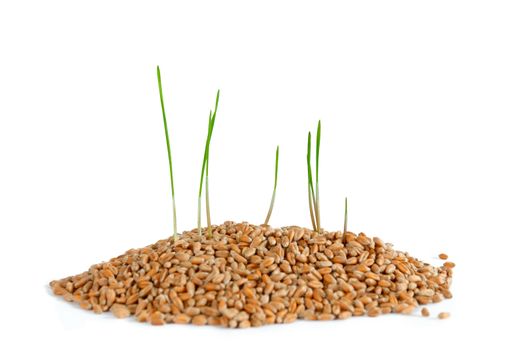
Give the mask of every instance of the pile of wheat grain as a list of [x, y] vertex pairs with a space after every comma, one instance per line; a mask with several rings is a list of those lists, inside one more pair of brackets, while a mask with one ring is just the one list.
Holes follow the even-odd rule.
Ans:
[[140, 321], [160, 325], [167, 323], [190, 323], [198, 325], [216, 325], [228, 327], [247, 327], [278, 323], [289, 323], [297, 319], [316, 320], [344, 319], [353, 316], [367, 315], [372, 317], [390, 313], [410, 314], [421, 304], [435, 303], [452, 296], [450, 291], [453, 263], [447, 262], [442, 267], [435, 267], [395, 250], [378, 238], [371, 238], [362, 233], [316, 232], [300, 227], [273, 228], [240, 223], [226, 222], [213, 228], [213, 238], [201, 237], [196, 230], [184, 233], [175, 241], [170, 238], [141, 249], [132, 249], [108, 262], [94, 265], [85, 273], [50, 282], [53, 292], [66, 300], [79, 303], [82, 308], [99, 313], [110, 310], [118, 319], [133, 315]]

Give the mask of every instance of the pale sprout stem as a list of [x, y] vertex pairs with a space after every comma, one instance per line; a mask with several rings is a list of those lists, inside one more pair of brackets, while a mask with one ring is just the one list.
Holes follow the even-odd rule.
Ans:
[[310, 186], [309, 184], [308, 189], [309, 207], [310, 215], [313, 228], [314, 231], [318, 230], [317, 229], [315, 221], [315, 218], [313, 204], [313, 198], [312, 191]]
[[316, 226], [318, 233], [321, 229], [320, 218], [320, 210], [319, 191], [318, 182], [316, 182], [315, 204], [316, 222]]
[[269, 221], [270, 217], [272, 213], [273, 208], [275, 200], [276, 191], [274, 188], [271, 201], [269, 210], [266, 218], [264, 224], [267, 225]]
[[[207, 230], [208, 238], [212, 238], [212, 228], [211, 224], [210, 207], [209, 192], [208, 177], [206, 173], [206, 175], [205, 181], [206, 201], [206, 206], [207, 226]], [[208, 161], [207, 159], [206, 171], [207, 174], [208, 172]]]
[[346, 233], [347, 231], [347, 219], [348, 221], [347, 216], [347, 197], [345, 197], [345, 206], [344, 223], [344, 228], [343, 233]]

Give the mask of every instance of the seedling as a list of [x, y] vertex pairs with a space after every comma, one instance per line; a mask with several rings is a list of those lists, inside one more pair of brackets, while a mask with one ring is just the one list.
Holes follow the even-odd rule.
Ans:
[[309, 208], [312, 226], [314, 231], [318, 230], [317, 229], [315, 217], [314, 210], [315, 197], [313, 184], [312, 180], [311, 161], [310, 162], [311, 154], [310, 155], [311, 147], [311, 134], [309, 131], [308, 135], [307, 154], [307, 160], [308, 182], [308, 196]]
[[345, 203], [344, 220], [344, 228], [343, 233], [347, 232], [347, 197], [345, 197]]
[[313, 178], [311, 166], [311, 132], [308, 133], [307, 156], [308, 184], [308, 190], [309, 208], [313, 230], [318, 231], [318, 233], [321, 229], [320, 218], [319, 185], [319, 176], [318, 178], [319, 170], [319, 155], [321, 136], [321, 121], [318, 122], [316, 137], [316, 154], [315, 183], [315, 189], [313, 183]]
[[270, 207], [265, 220], [264, 224], [267, 225], [271, 216], [275, 200], [276, 190], [277, 186], [278, 172], [279, 152], [279, 146], [277, 146], [276, 153], [275, 170], [274, 185], [272, 197], [270, 204]]
[[161, 75], [159, 66], [157, 66], [157, 77], [161, 104], [163, 119], [164, 129], [165, 133], [167, 150], [169, 163], [170, 176], [171, 190], [172, 203], [173, 211], [173, 240], [177, 240], [177, 223], [176, 214], [175, 197], [173, 176], [172, 161], [170, 144], [168, 128], [167, 124], [165, 111], [163, 97], [163, 93], [161, 79]]
[[318, 176], [319, 170], [319, 153], [320, 149], [321, 131], [321, 119], [318, 123], [316, 137], [316, 187], [315, 208], [316, 218], [317, 230], [319, 231], [321, 230], [320, 217], [320, 207], [319, 180]]
[[210, 212], [209, 190], [208, 179], [210, 143], [214, 126], [219, 99], [220, 91], [218, 90], [216, 98], [214, 113], [211, 109], [209, 114], [208, 123], [208, 128], [205, 147], [201, 173], [199, 190], [198, 199], [198, 231], [201, 236], [201, 200], [203, 185], [203, 179], [205, 174], [206, 205], [207, 229], [208, 236], [212, 237], [212, 230]]

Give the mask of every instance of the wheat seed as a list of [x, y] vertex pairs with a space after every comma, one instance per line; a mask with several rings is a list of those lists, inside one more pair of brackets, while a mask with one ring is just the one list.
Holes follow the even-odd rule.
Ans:
[[111, 306], [111, 311], [115, 317], [120, 318], [125, 318], [130, 316], [130, 312], [127, 306], [119, 304], [115, 304]]
[[421, 310], [421, 312], [422, 316], [427, 317], [431, 316], [430, 315], [430, 314], [429, 310], [425, 307], [424, 306]]
[[446, 319], [450, 317], [450, 313], [446, 312], [442, 312], [438, 314], [438, 318], [441, 319]]

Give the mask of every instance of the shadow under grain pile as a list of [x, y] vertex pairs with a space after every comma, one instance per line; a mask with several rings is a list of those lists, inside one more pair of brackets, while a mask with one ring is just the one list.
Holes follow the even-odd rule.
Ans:
[[174, 323], [236, 327], [248, 327], [279, 323], [290, 323], [297, 319], [316, 320], [344, 319], [353, 316], [376, 316], [389, 313], [411, 314], [419, 305], [433, 303], [452, 297], [450, 290], [453, 263], [446, 263], [440, 267], [435, 267], [393, 249], [391, 244], [385, 244], [378, 238], [371, 238], [362, 233], [316, 232], [300, 227], [275, 228], [240, 223], [226, 222], [213, 228], [213, 238], [198, 235], [197, 230], [185, 233], [175, 241], [170, 238], [141, 249], [132, 249], [108, 262], [94, 265], [86, 272], [49, 283], [53, 292], [66, 300], [79, 303], [83, 309], [101, 313], [109, 310], [118, 318], [134, 315], [139, 321], [159, 325]]

